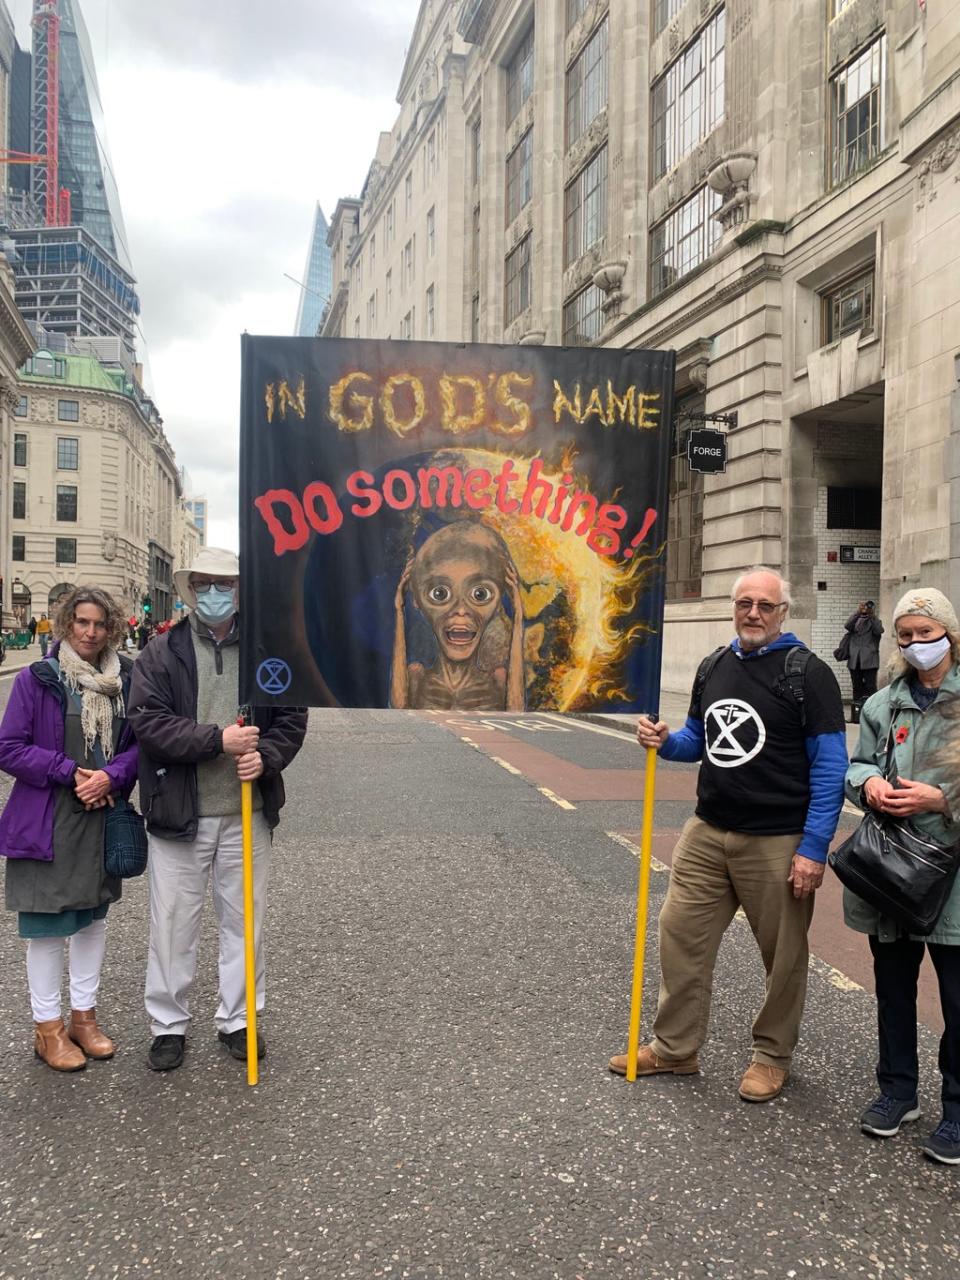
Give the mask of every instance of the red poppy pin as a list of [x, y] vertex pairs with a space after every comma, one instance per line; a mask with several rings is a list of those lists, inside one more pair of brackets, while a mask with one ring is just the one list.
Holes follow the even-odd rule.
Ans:
[[895, 741], [897, 745], [902, 745], [908, 738], [910, 731], [908, 726], [903, 725], [898, 728], [895, 735]]

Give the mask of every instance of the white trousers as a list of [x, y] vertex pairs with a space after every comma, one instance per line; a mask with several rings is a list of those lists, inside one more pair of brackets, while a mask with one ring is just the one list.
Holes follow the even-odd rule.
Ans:
[[35, 1021], [48, 1021], [61, 1017], [61, 992], [64, 944], [69, 940], [69, 971], [71, 1008], [83, 1012], [96, 1006], [106, 941], [106, 920], [96, 920], [67, 939], [62, 937], [34, 938], [28, 940], [26, 964], [33, 1016]]
[[[150, 937], [144, 1002], [153, 1035], [185, 1035], [190, 1021], [189, 998], [196, 971], [201, 918], [208, 880], [212, 878], [213, 903], [219, 931], [219, 1005], [215, 1017], [217, 1029], [228, 1033], [246, 1026], [246, 1008], [241, 817], [237, 815], [220, 818], [201, 818], [194, 842], [171, 841], [149, 836]], [[263, 1010], [265, 977], [261, 935], [270, 858], [270, 832], [262, 812], [253, 813], [256, 985], [256, 1009]]]

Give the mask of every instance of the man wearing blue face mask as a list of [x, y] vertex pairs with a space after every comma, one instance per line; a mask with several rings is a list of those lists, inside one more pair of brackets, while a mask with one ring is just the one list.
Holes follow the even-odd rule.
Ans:
[[[271, 838], [285, 797], [281, 774], [302, 746], [307, 720], [304, 710], [284, 708], [257, 709], [251, 726], [237, 725], [239, 693], [239, 561], [233, 552], [203, 547], [192, 566], [173, 575], [178, 594], [191, 611], [185, 619], [148, 645], [135, 664], [127, 717], [140, 728], [139, 796], [148, 828], [151, 919], [145, 1001], [153, 1037], [147, 1061], [152, 1070], [165, 1071], [181, 1066], [190, 1019], [189, 995], [196, 970], [200, 924], [207, 883], [211, 878], [219, 935], [219, 1005], [215, 1017], [219, 1039], [236, 1059], [246, 1060], [246, 1022], [242, 862], [241, 781], [254, 782], [254, 873], [257, 1010], [264, 1005], [264, 968], [261, 937]], [[258, 1055], [266, 1053], [263, 1037], [258, 1034]]]

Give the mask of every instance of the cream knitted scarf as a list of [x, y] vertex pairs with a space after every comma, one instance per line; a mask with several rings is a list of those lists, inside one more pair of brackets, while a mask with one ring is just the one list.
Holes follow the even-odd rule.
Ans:
[[99, 669], [82, 659], [65, 639], [58, 652], [61, 677], [68, 690], [81, 696], [81, 727], [86, 748], [91, 752], [98, 738], [105, 760], [113, 757], [113, 716], [123, 717], [124, 711], [120, 663], [118, 653], [108, 646], [101, 652]]

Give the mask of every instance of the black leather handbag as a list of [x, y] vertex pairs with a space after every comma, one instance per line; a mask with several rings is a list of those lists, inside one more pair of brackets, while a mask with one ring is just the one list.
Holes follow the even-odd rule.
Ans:
[[[895, 819], [869, 809], [858, 827], [827, 859], [843, 885], [912, 935], [926, 936], [932, 932], [953, 886], [960, 864], [960, 843], [948, 845], [919, 830], [907, 819]], [[887, 759], [891, 759], [892, 726], [888, 740]]]

